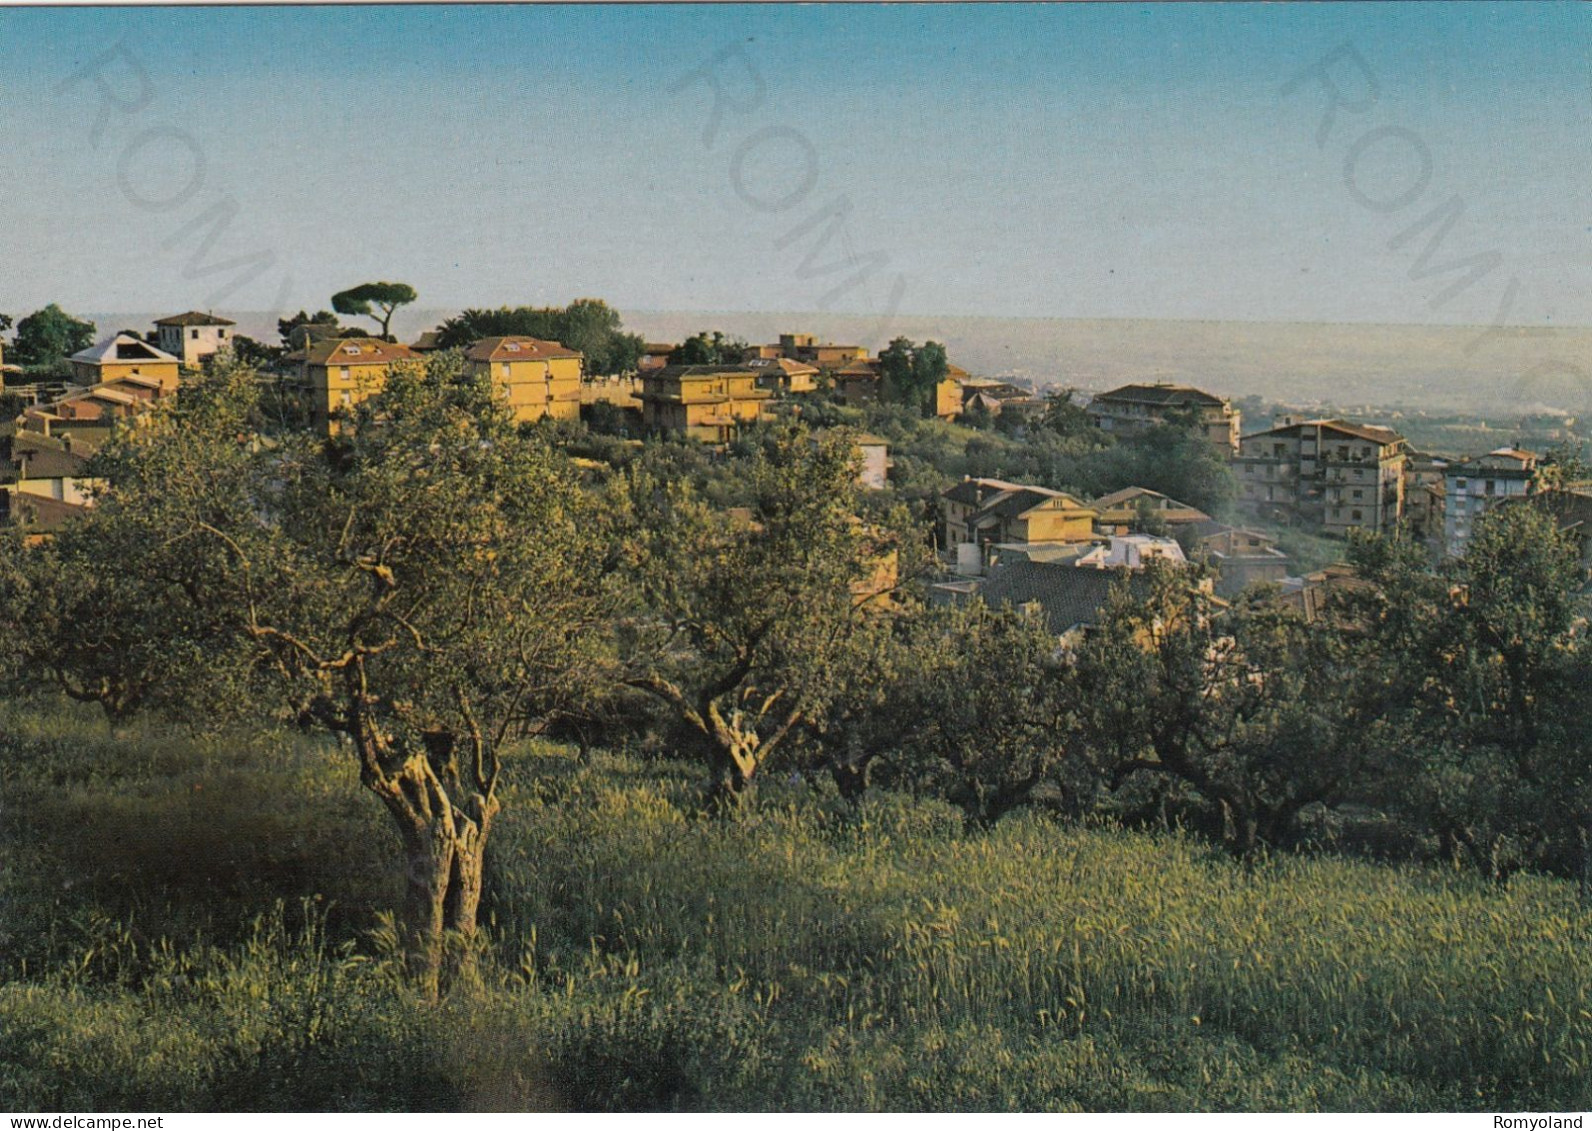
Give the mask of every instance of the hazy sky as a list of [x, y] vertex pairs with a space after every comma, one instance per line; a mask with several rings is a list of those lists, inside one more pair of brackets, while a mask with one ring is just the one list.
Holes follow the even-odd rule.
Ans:
[[[624, 308], [1053, 316], [1420, 322], [1592, 323], [1592, 9], [1568, 5], [1088, 5], [1047, 7], [950, 6], [0, 9], [0, 309], [17, 315], [51, 300], [82, 311], [301, 308], [368, 278], [409, 281], [426, 307], [557, 301], [597, 294]], [[1477, 272], [1439, 269], [1478, 255]]]

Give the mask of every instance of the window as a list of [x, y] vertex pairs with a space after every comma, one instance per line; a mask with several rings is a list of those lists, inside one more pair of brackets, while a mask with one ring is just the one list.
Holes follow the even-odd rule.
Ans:
[[500, 376], [506, 379], [511, 376], [511, 365], [507, 362], [500, 363]]
[[223, 328], [218, 329], [218, 340], [224, 340], [227, 335], [227, 331]]
[[192, 340], [198, 340], [200, 335], [198, 328], [190, 331], [190, 336]]
[[1353, 499], [1357, 501], [1363, 499], [1363, 490], [1355, 489], [1352, 493]]
[[350, 390], [342, 390], [340, 395], [341, 405], [349, 408], [352, 404], [352, 395]]
[[1287, 456], [1287, 445], [1284, 443], [1274, 443], [1273, 448], [1274, 456], [1279, 458]]
[[353, 344], [347, 344], [342, 347], [342, 351], [346, 354], [353, 356], [358, 356], [361, 352], [361, 348]]
[[505, 348], [507, 352], [520, 352], [521, 346], [517, 343], [510, 342], [506, 344]]
[[339, 376], [341, 380], [346, 381], [351, 380], [351, 372], [349, 367], [345, 366], [341, 366], [339, 369]]
[[1488, 496], [1494, 495], [1496, 483], [1494, 480], [1490, 479], [1485, 481], [1484, 493]]
[[1362, 511], [1358, 509], [1354, 509], [1351, 513], [1351, 519], [1356, 522], [1361, 521], [1363, 516]]

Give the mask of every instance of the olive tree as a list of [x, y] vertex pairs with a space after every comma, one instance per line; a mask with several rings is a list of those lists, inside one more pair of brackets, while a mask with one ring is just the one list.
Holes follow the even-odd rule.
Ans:
[[[8, 575], [27, 579], [12, 589], [63, 603], [75, 598], [45, 581], [49, 568], [97, 580], [96, 596], [112, 623], [137, 625], [137, 649], [108, 638], [96, 651], [60, 639], [51, 662], [84, 694], [124, 657], [136, 684], [160, 679], [162, 702], [174, 714], [268, 690], [300, 723], [333, 732], [357, 761], [361, 784], [383, 803], [398, 834], [407, 873], [402, 919], [413, 974], [429, 992], [439, 989], [446, 932], [474, 935], [487, 841], [500, 806], [504, 742], [578, 695], [590, 627], [601, 617], [600, 515], [561, 458], [534, 435], [521, 435], [487, 381], [463, 375], [454, 361], [394, 371], [383, 393], [360, 406], [347, 434], [329, 445], [306, 438], [267, 445], [249, 429], [253, 382], [236, 367], [223, 369], [143, 425], [119, 434], [99, 463], [107, 487], [89, 517], [44, 548], [13, 547]], [[118, 691], [117, 710], [137, 701]]]
[[847, 642], [887, 601], [900, 567], [904, 539], [894, 522], [866, 523], [857, 517], [857, 451], [844, 433], [818, 435], [795, 429], [769, 433], [749, 463], [752, 506], [744, 512], [715, 508], [686, 484], [657, 476], [643, 465], [629, 479], [634, 528], [629, 544], [635, 603], [624, 634], [623, 681], [663, 702], [698, 736], [708, 753], [716, 800], [744, 795], [759, 771], [832, 697]]

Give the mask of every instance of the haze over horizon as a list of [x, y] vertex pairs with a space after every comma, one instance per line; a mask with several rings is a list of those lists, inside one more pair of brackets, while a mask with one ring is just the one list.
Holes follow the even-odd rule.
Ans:
[[1427, 5], [957, 7], [847, 6], [0, 9], [0, 99], [12, 153], [0, 176], [9, 241], [0, 272], [0, 310], [17, 316], [53, 300], [78, 311], [293, 310], [326, 306], [332, 292], [377, 277], [411, 282], [428, 310], [601, 296], [624, 312], [815, 312], [875, 318], [1146, 319], [1265, 323], [1592, 326], [1592, 77], [1586, 7], [1519, 3], [1435, 8]]

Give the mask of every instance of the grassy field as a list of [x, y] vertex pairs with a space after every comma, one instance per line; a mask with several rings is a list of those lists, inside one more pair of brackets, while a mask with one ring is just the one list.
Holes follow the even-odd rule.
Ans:
[[691, 769], [536, 746], [516, 755], [514, 788], [496, 836], [488, 910], [492, 937], [479, 980], [434, 1007], [414, 999], [393, 975], [392, 931], [380, 913], [398, 895], [385, 820], [332, 749], [297, 737], [199, 740], [148, 730], [113, 741], [89, 714], [10, 711], [0, 723], [0, 1109], [208, 1109], [1539, 1110], [1592, 1107], [1592, 919], [1561, 882], [1524, 876], [1499, 889], [1462, 875], [1330, 859], [1280, 858], [1244, 869], [1190, 839], [1010, 818], [987, 835], [968, 835], [950, 808], [891, 796], [850, 808], [822, 790], [788, 784], [766, 789], [758, 809], [731, 820], [696, 817]]

